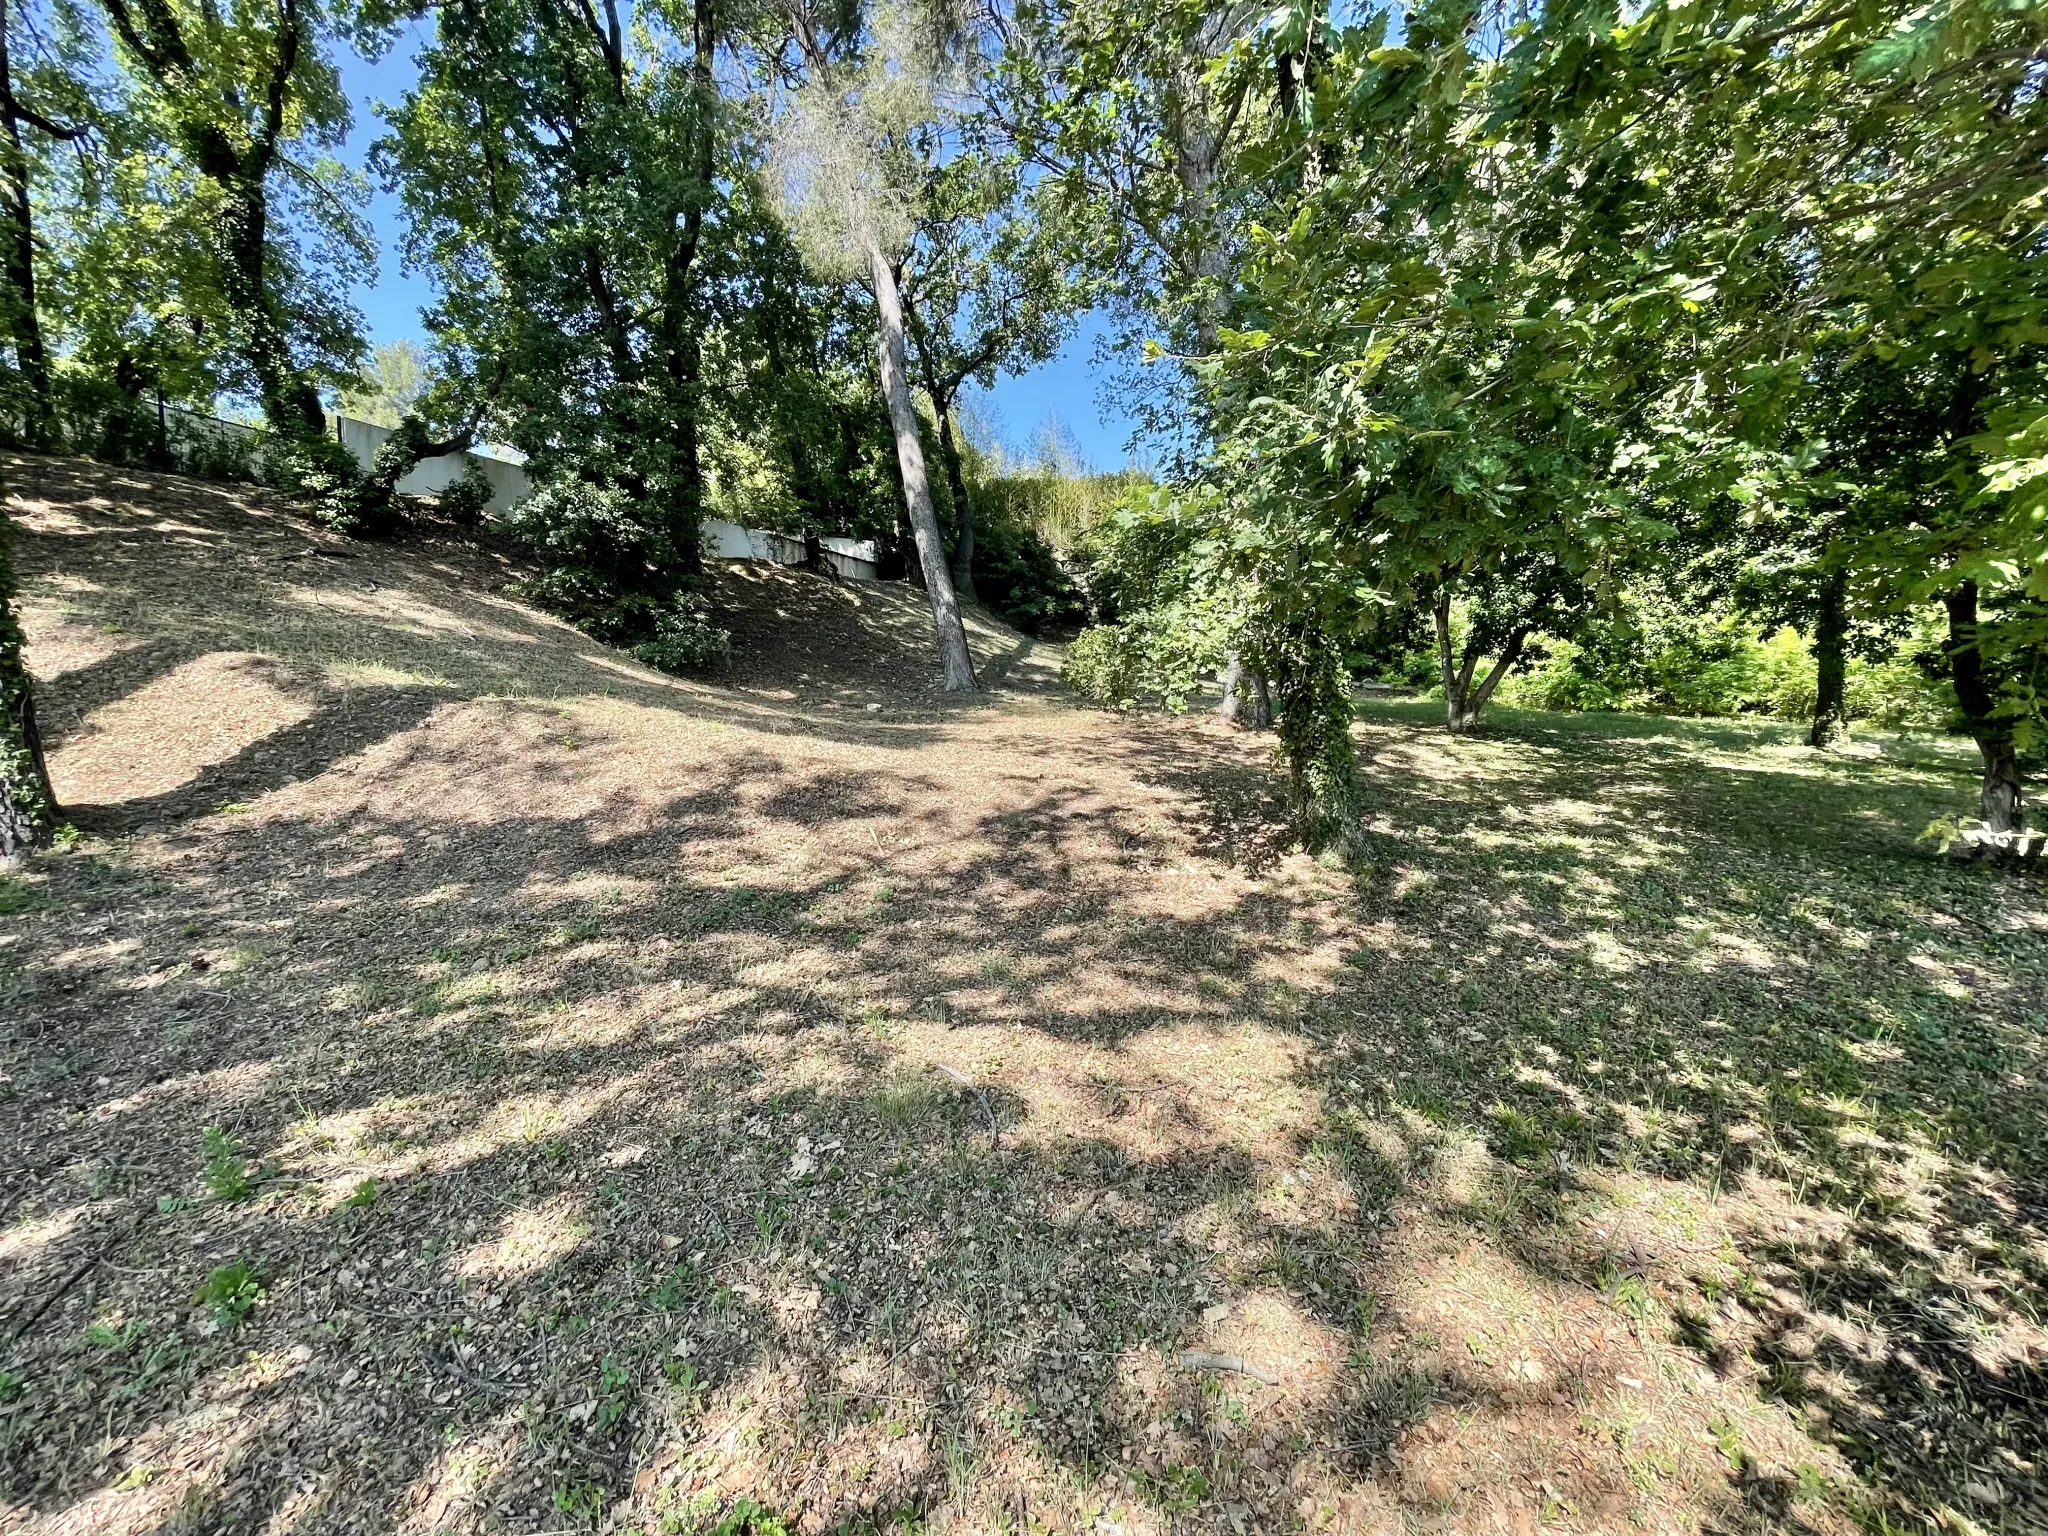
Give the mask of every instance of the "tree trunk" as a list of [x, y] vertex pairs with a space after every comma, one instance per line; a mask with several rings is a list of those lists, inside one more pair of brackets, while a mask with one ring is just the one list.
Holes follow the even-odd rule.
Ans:
[[972, 569], [975, 541], [974, 521], [952, 426], [951, 400], [935, 396], [934, 401], [938, 422], [940, 445], [957, 517], [957, 535], [952, 567], [952, 576], [956, 592], [968, 601], [976, 598]]
[[945, 687], [949, 691], [974, 691], [978, 687], [933, 505], [906, 368], [904, 321], [894, 270], [883, 252], [870, 250], [870, 268], [879, 319], [878, 356], [881, 385], [895, 439], [906, 504], [933, 616], [936, 642], [944, 668]]
[[1966, 581], [1943, 598], [1949, 621], [1949, 656], [1952, 681], [1966, 728], [1977, 744], [1983, 765], [1980, 806], [1984, 828], [1994, 832], [2023, 831], [2023, 799], [2015, 746], [2010, 725], [1993, 717], [1996, 701], [1979, 646], [1978, 592], [1975, 581]]
[[1475, 728], [1484, 708], [1524, 651], [1529, 631], [1525, 626], [1514, 630], [1489, 673], [1475, 685], [1474, 679], [1480, 654], [1477, 643], [1467, 642], [1461, 661], [1454, 665], [1450, 625], [1450, 598], [1441, 595], [1433, 608], [1441, 674], [1445, 693], [1447, 730], [1454, 735], [1467, 734]]
[[1439, 596], [1433, 608], [1440, 672], [1445, 697], [1447, 730], [1452, 734], [1465, 734], [1476, 721], [1476, 712], [1467, 712], [1467, 697], [1477, 657], [1469, 645], [1466, 650], [1461, 667], [1455, 663], [1450, 626], [1451, 598], [1447, 594]]
[[1265, 730], [1273, 724], [1271, 693], [1267, 679], [1254, 668], [1245, 663], [1239, 651], [1233, 648], [1227, 652], [1225, 669], [1222, 677], [1223, 697], [1216, 713], [1226, 722], [1248, 730]]
[[6, 224], [4, 265], [8, 290], [8, 327], [15, 345], [17, 363], [27, 388], [24, 436], [31, 447], [50, 448], [59, 437], [47, 350], [40, 327], [34, 268], [34, 234], [28, 162], [14, 100], [10, 58], [7, 48], [9, 20], [4, 0], [0, 0], [0, 119], [5, 141], [0, 141], [0, 200], [4, 200]]
[[5, 513], [0, 511], [0, 866], [18, 862], [30, 851], [48, 843], [57, 828], [58, 808], [49, 781], [35, 714], [32, 688], [22, 659], [22, 637], [13, 606], [14, 580], [11, 559], [11, 525]]
[[1847, 617], [1845, 576], [1837, 571], [1827, 576], [1821, 590], [1813, 643], [1816, 672], [1816, 703], [1808, 744], [1823, 751], [1841, 746], [1849, 738], [1849, 723], [1846, 703]]

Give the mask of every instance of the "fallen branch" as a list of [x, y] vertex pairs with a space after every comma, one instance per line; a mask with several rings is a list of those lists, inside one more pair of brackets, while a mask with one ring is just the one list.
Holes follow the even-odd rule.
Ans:
[[1257, 1368], [1240, 1356], [1225, 1355], [1198, 1351], [1190, 1351], [1180, 1354], [1179, 1363], [1186, 1369], [1236, 1373], [1249, 1376], [1267, 1385], [1279, 1385], [1279, 1379]]
[[426, 1349], [421, 1355], [430, 1372], [472, 1388], [502, 1396], [514, 1396], [519, 1389], [509, 1385], [493, 1382], [480, 1377], [459, 1364]]

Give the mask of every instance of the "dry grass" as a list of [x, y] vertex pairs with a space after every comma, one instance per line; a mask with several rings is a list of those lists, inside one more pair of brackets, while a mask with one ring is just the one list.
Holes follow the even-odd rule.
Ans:
[[1058, 698], [1055, 654], [982, 624], [976, 655], [1004, 686], [969, 705], [935, 698], [916, 594], [733, 571], [718, 588], [747, 658], [724, 680], [654, 675], [503, 595], [517, 558], [444, 535], [340, 551], [253, 492], [24, 458], [10, 464], [58, 785], [85, 836], [0, 892], [0, 1276], [0, 1529], [12, 1532], [924, 1529], [974, 1531], [2039, 1530], [2043, 1525], [2043, 959], [2048, 929], [2039, 887], [1943, 866], [1911, 841], [1964, 782], [1945, 746], [1824, 761], [1759, 730], [1506, 716], [1489, 737], [1451, 744], [1395, 708], [1361, 725], [1377, 816], [1371, 867], [1347, 872], [1283, 850], [1266, 745], [1203, 722], [1108, 718]]

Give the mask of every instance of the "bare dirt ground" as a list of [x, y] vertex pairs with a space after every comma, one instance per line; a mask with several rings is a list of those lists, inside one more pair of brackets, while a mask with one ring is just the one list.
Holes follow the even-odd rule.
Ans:
[[1913, 837], [1966, 793], [1967, 763], [1942, 742], [1822, 759], [1770, 729], [1505, 715], [1487, 737], [1451, 743], [1415, 712], [1379, 707], [1359, 727], [1374, 808], [1368, 864], [1347, 871], [1286, 850], [1268, 744], [1208, 723], [1105, 716], [1060, 698], [1056, 652], [977, 622], [985, 699], [938, 699], [919, 595], [749, 568], [715, 578], [742, 660], [722, 679], [663, 678], [506, 596], [516, 557], [431, 528], [386, 547], [335, 542], [258, 492], [65, 461], [6, 461], [55, 782], [80, 836], [0, 891], [0, 1526], [23, 1532], [1116, 1531], [2037, 1531], [2048, 1529], [2044, 1055], [2048, 913], [2040, 884], [1942, 864]]

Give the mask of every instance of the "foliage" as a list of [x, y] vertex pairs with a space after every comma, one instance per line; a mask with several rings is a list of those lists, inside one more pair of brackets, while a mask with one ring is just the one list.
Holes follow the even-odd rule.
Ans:
[[[165, 280], [145, 286], [141, 295], [222, 324], [204, 343], [228, 390], [256, 397], [273, 429], [284, 435], [319, 433], [322, 424], [317, 386], [353, 376], [362, 345], [346, 288], [373, 267], [374, 253], [359, 210], [364, 189], [333, 160], [351, 118], [328, 47], [338, 23], [313, 0], [292, 0], [274, 7], [243, 1], [228, 6], [101, 0], [121, 69], [120, 128], [106, 136], [107, 147], [124, 155], [125, 174], [89, 177], [79, 201], [90, 262], [75, 289], [91, 303], [132, 304], [137, 294], [101, 262], [117, 259], [131, 232], [150, 229], [156, 208], [172, 210], [151, 255], [170, 258], [169, 267], [145, 263], [142, 270]], [[94, 316], [85, 329], [104, 338], [133, 333], [149, 343], [165, 335], [158, 315]], [[160, 387], [176, 351], [148, 345]], [[102, 220], [111, 222], [110, 243], [95, 244], [90, 237]]]
[[524, 585], [525, 593], [607, 643], [632, 645], [655, 637], [656, 621], [673, 589], [678, 560], [666, 520], [621, 488], [567, 473], [542, 483], [511, 515], [511, 526], [544, 564], [542, 573]]
[[428, 388], [428, 361], [419, 344], [408, 339], [376, 345], [372, 361], [356, 381], [342, 388], [336, 399], [336, 409], [352, 417], [377, 425], [395, 428], [413, 412]]
[[1101, 623], [1085, 631], [1070, 647], [1063, 677], [1092, 699], [1125, 707], [1152, 698], [1176, 712], [1186, 708], [1204, 674], [1221, 666], [1232, 635], [1232, 615], [1211, 586], [1215, 575], [1200, 558], [1213, 542], [1214, 498], [1175, 495], [1162, 489], [1134, 489], [1090, 531], [1079, 551]]
[[203, 1180], [210, 1194], [217, 1200], [231, 1202], [248, 1198], [255, 1189], [241, 1143], [230, 1133], [219, 1126], [208, 1126], [202, 1131], [202, 1144], [206, 1159]]
[[30, 681], [23, 660], [24, 639], [15, 610], [16, 581], [12, 552], [12, 518], [0, 511], [0, 861], [11, 861], [47, 842], [56, 831], [57, 808], [44, 765]]
[[545, 570], [523, 586], [523, 593], [557, 612], [600, 640], [628, 647], [647, 664], [669, 671], [702, 670], [729, 654], [730, 634], [711, 623], [700, 599], [677, 574], [683, 566], [670, 544], [671, 527], [621, 490], [569, 475], [543, 484], [509, 515], [512, 527], [542, 561]]
[[439, 506], [442, 513], [458, 524], [473, 527], [481, 524], [496, 493], [495, 488], [479, 466], [472, 460], [466, 462], [463, 475], [439, 492]]
[[1046, 491], [1059, 489], [1044, 477], [973, 479], [969, 483], [975, 506], [973, 572], [976, 595], [1015, 626], [1033, 635], [1071, 631], [1090, 617], [1087, 598], [1038, 529]]
[[731, 653], [731, 633], [714, 625], [699, 600], [692, 595], [679, 595], [654, 615], [652, 637], [632, 647], [635, 657], [660, 670], [681, 674], [705, 669], [725, 660]]
[[194, 1301], [206, 1307], [216, 1325], [223, 1330], [231, 1330], [239, 1326], [262, 1298], [264, 1292], [259, 1273], [247, 1260], [237, 1260], [232, 1263], [214, 1267], [194, 1296]]
[[307, 505], [315, 518], [338, 533], [373, 537], [388, 532], [396, 515], [390, 504], [366, 495], [367, 483], [354, 454], [331, 435], [296, 432], [271, 436], [263, 446], [261, 461], [264, 478]]

